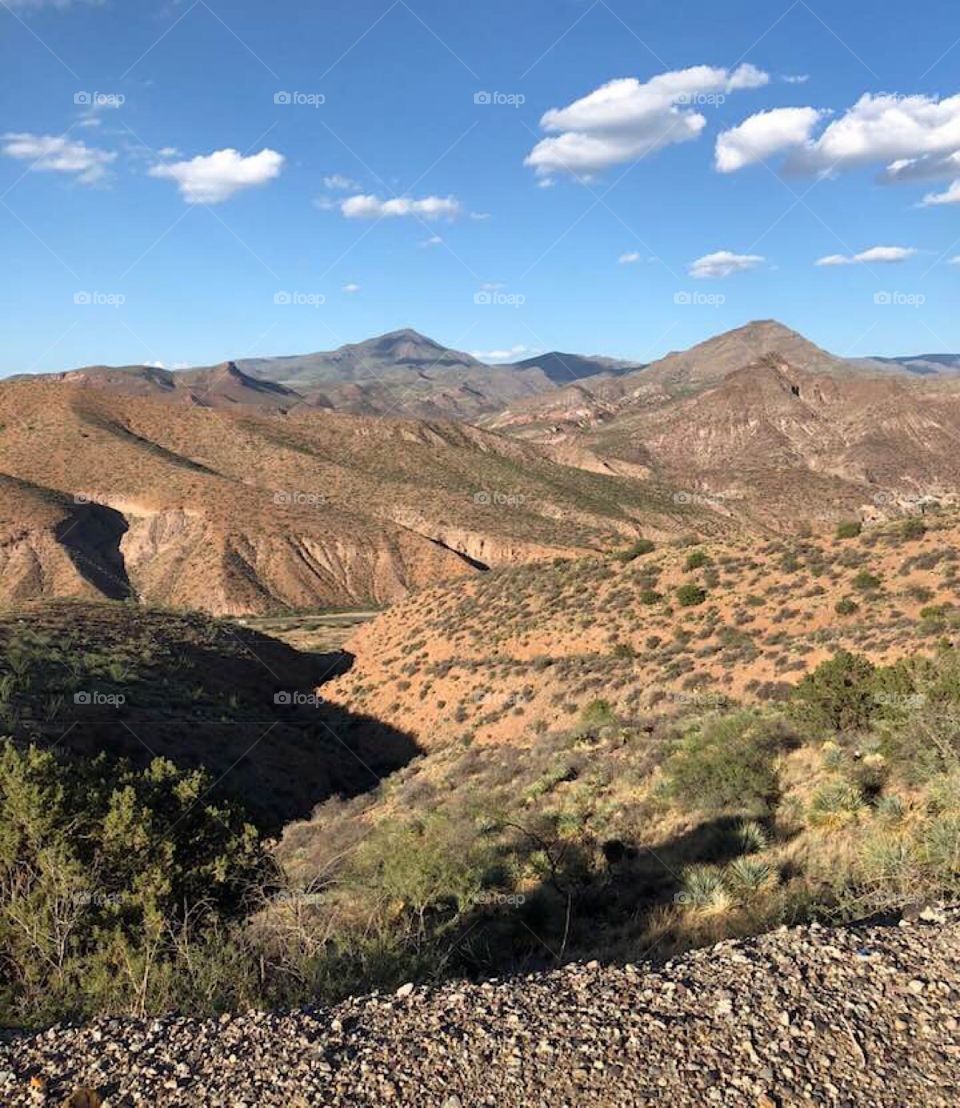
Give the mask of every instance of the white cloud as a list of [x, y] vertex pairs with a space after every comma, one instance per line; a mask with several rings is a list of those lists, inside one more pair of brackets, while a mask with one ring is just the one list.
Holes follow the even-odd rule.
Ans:
[[[787, 172], [807, 174], [828, 173], [874, 166], [884, 166], [881, 180], [888, 182], [960, 178], [960, 94], [948, 97], [867, 93], [815, 136], [816, 125], [827, 113], [811, 108], [780, 109], [755, 115], [719, 137], [717, 145], [717, 167], [728, 172], [742, 168], [771, 152], [788, 152], [784, 167]], [[749, 144], [742, 142], [743, 136], [767, 130], [779, 120], [787, 121], [792, 118], [796, 125], [784, 128], [775, 147], [759, 148], [752, 157]], [[927, 199], [927, 203], [952, 203], [951, 191]], [[803, 126], [803, 121], [810, 121], [809, 129]]]
[[839, 254], [831, 255], [818, 259], [815, 264], [819, 266], [834, 266], [864, 264], [892, 264], [906, 261], [914, 256], [919, 252], [914, 248], [891, 246], [876, 246], [854, 255], [843, 255]]
[[729, 173], [756, 162], [764, 161], [772, 155], [786, 149], [793, 148], [808, 140], [814, 128], [824, 113], [814, 108], [781, 108], [758, 113], [750, 117], [738, 126], [718, 135], [715, 151], [715, 164], [718, 172]]
[[346, 283], [342, 288], [342, 291], [349, 294], [355, 294], [359, 292], [361, 287], [359, 284], [353, 283]]
[[354, 190], [360, 187], [356, 182], [349, 178], [340, 174], [334, 174], [323, 177], [323, 183], [324, 187], [332, 191], [347, 191]]
[[44, 171], [75, 174], [78, 180], [85, 184], [95, 184], [104, 177], [107, 168], [116, 158], [117, 154], [87, 146], [83, 141], [69, 139], [65, 136], [36, 135], [29, 133], [7, 133], [2, 136], [2, 152], [7, 156], [32, 163], [28, 168], [33, 171]]
[[284, 156], [268, 148], [248, 157], [241, 155], [236, 149], [229, 148], [170, 164], [161, 164], [151, 167], [149, 174], [154, 177], [175, 180], [181, 195], [187, 203], [213, 204], [225, 201], [242, 189], [265, 184], [279, 175], [285, 162]]
[[953, 181], [951, 185], [944, 191], [939, 193], [930, 193], [924, 196], [922, 202], [922, 206], [933, 206], [960, 203], [960, 179]]
[[620, 255], [617, 262], [622, 265], [627, 264], [633, 264], [638, 262], [641, 260], [641, 256], [639, 252], [627, 252]]
[[536, 144], [524, 161], [541, 177], [550, 181], [550, 174], [562, 172], [589, 176], [614, 165], [636, 161], [667, 146], [697, 139], [706, 125], [706, 118], [696, 107], [720, 103], [727, 93], [769, 84], [769, 75], [748, 64], [733, 70], [704, 66], [662, 73], [642, 83], [634, 77], [613, 80], [566, 107], [550, 109], [541, 117], [541, 127], [551, 135]]
[[700, 258], [691, 263], [688, 270], [690, 275], [697, 279], [720, 278], [728, 277], [736, 273], [752, 270], [763, 264], [765, 260], [764, 256], [738, 254], [728, 251], [719, 251]]
[[478, 360], [486, 363], [501, 362], [510, 362], [523, 359], [528, 356], [533, 356], [540, 353], [540, 349], [534, 349], [522, 344], [518, 344], [508, 349], [481, 351], [471, 351], [471, 355]]
[[444, 197], [430, 196], [420, 199], [401, 197], [383, 200], [374, 195], [357, 194], [343, 201], [340, 206], [341, 213], [347, 218], [375, 219], [391, 217], [418, 216], [428, 220], [440, 218], [454, 219], [461, 214], [462, 208], [461, 203], [452, 196]]
[[170, 158], [179, 157], [181, 153], [178, 148], [171, 146], [167, 146], [162, 148], [158, 151], [158, 155], [163, 158]]
[[438, 235], [433, 235], [417, 243], [419, 248], [426, 248], [441, 245], [444, 243], [444, 239]]

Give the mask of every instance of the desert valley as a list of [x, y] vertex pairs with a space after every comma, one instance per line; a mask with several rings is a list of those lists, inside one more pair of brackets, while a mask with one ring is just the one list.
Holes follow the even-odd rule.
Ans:
[[740, 3], [630, 4], [622, 0], [350, 0], [0, 0], [0, 924], [0, 1108], [955, 1108], [960, 1102], [960, 258], [960, 93], [954, 91], [960, 34], [955, 4]]
[[[406, 991], [408, 981], [551, 971], [568, 964], [668, 959], [690, 949], [794, 924], [878, 919], [914, 904], [942, 928], [960, 876], [955, 717], [960, 710], [960, 507], [957, 503], [960, 379], [950, 358], [918, 374], [911, 361], [846, 363], [776, 322], [753, 323], [645, 367], [561, 354], [495, 373], [408, 330], [329, 355], [172, 373], [98, 367], [2, 382], [2, 713], [11, 738], [0, 771], [10, 845], [31, 876], [5, 879], [6, 1018], [40, 1024], [59, 1011], [148, 1013], [339, 999], [372, 988]], [[56, 964], [37, 965], [22, 931], [29, 902], [49, 942], [67, 942]], [[211, 883], [195, 929], [175, 908], [197, 880]], [[37, 1044], [16, 1055], [32, 1074], [63, 1066]], [[381, 1068], [336, 1095], [386, 1096]], [[84, 1046], [55, 1089], [87, 1088]], [[89, 946], [66, 938], [93, 926], [112, 937]], [[607, 1061], [596, 1072], [598, 1097], [610, 1076]], [[70, 830], [92, 818], [90, 841]], [[156, 927], [152, 954], [139, 944]]]

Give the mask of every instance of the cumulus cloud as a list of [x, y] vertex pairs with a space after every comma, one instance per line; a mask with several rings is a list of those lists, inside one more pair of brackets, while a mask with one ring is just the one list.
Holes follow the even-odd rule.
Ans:
[[815, 264], [819, 266], [835, 266], [865, 264], [894, 264], [908, 260], [918, 253], [917, 249], [897, 246], [876, 246], [854, 255], [846, 255], [838, 254], [825, 256], [817, 260]]
[[[882, 182], [960, 178], [960, 95], [946, 97], [868, 93], [830, 122], [816, 135], [817, 124], [830, 114], [813, 108], [780, 109], [751, 116], [737, 127], [720, 135], [717, 144], [717, 169], [728, 172], [741, 169], [773, 153], [786, 152], [785, 171], [804, 174], [827, 173], [880, 165]], [[927, 203], [950, 203], [949, 192], [929, 197]]]
[[627, 252], [620, 255], [617, 262], [622, 265], [638, 263], [641, 259], [641, 256], [639, 252]]
[[715, 165], [719, 172], [730, 173], [754, 163], [762, 161], [786, 149], [794, 148], [809, 140], [814, 128], [825, 113], [813, 108], [780, 108], [754, 114], [736, 127], [720, 134], [716, 142]]
[[384, 200], [374, 195], [359, 194], [349, 197], [340, 204], [341, 213], [347, 218], [372, 219], [392, 217], [417, 216], [429, 220], [442, 218], [453, 219], [462, 213], [462, 204], [452, 196], [444, 197], [430, 196], [420, 199], [401, 197]]
[[698, 279], [719, 278], [726, 278], [736, 273], [752, 270], [763, 264], [765, 260], [764, 256], [738, 254], [723, 250], [706, 255], [690, 263], [688, 271], [691, 277]]
[[540, 140], [524, 160], [539, 176], [549, 181], [551, 174], [562, 172], [589, 176], [609, 167], [638, 160], [669, 145], [695, 140], [706, 127], [706, 119], [697, 107], [721, 102], [727, 93], [768, 85], [770, 75], [747, 63], [734, 70], [704, 66], [662, 73], [643, 83], [633, 77], [613, 80], [565, 107], [549, 109], [539, 121], [550, 137]]
[[109, 165], [116, 159], [117, 154], [88, 146], [81, 141], [69, 139], [66, 135], [55, 136], [26, 133], [7, 133], [2, 136], [2, 153], [9, 157], [30, 162], [29, 170], [73, 174], [83, 184], [94, 184], [103, 178]]
[[285, 160], [282, 154], [267, 148], [255, 155], [243, 156], [236, 149], [228, 148], [205, 155], [200, 155], [188, 160], [152, 166], [149, 172], [151, 176], [175, 181], [184, 200], [188, 203], [216, 204], [225, 201], [242, 189], [262, 185], [276, 178], [282, 170]]

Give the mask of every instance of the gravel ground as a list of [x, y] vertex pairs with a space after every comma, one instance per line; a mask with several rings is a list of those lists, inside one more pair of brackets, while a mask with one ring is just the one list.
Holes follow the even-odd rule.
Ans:
[[354, 998], [332, 1009], [246, 1014], [211, 1019], [103, 1020], [77, 1028], [59, 1026], [36, 1036], [9, 1037], [0, 1049], [0, 1105], [206, 1106], [405, 1105], [427, 1108], [486, 1106], [736, 1105], [763, 1108], [792, 1105], [953, 1106], [960, 1104], [960, 918], [934, 913], [938, 921], [842, 930], [800, 928], [693, 952], [658, 968], [580, 964], [523, 978], [429, 988], [404, 987], [395, 995]]

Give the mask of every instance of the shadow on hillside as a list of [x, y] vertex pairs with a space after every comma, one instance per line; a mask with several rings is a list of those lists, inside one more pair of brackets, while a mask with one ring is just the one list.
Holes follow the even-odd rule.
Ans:
[[723, 865], [743, 853], [734, 834], [741, 820], [730, 816], [705, 821], [680, 836], [647, 847], [613, 839], [587, 851], [579, 844], [569, 844], [554, 854], [555, 868], [547, 879], [515, 905], [507, 898], [492, 897], [465, 920], [450, 961], [469, 976], [527, 973], [548, 968], [572, 959], [630, 963], [658, 956], [650, 941], [666, 911], [683, 903], [683, 870], [696, 865]]
[[[411, 736], [372, 717], [348, 711], [323, 699], [322, 684], [349, 669], [354, 657], [342, 651], [325, 654], [301, 653], [280, 642], [239, 627], [227, 653], [223, 641], [211, 643], [176, 641], [170, 654], [144, 665], [124, 661], [130, 642], [100, 644], [95, 625], [89, 634], [97, 649], [73, 651], [69, 666], [39, 665], [26, 683], [27, 695], [15, 699], [12, 730], [21, 741], [40, 740], [46, 745], [89, 757], [102, 753], [143, 767], [159, 756], [184, 769], [207, 769], [213, 783], [211, 794], [240, 799], [264, 832], [277, 833], [286, 822], [308, 817], [318, 804], [334, 796], [352, 797], [376, 788], [382, 780], [422, 752]], [[144, 617], [134, 608], [124, 617], [134, 628]], [[137, 650], [150, 650], [149, 628], [142, 641]]]
[[120, 545], [129, 525], [121, 513], [104, 505], [93, 503], [85, 503], [76, 507], [72, 515], [61, 521], [55, 529], [55, 537], [64, 549], [80, 575], [109, 600], [126, 600], [133, 595]]

